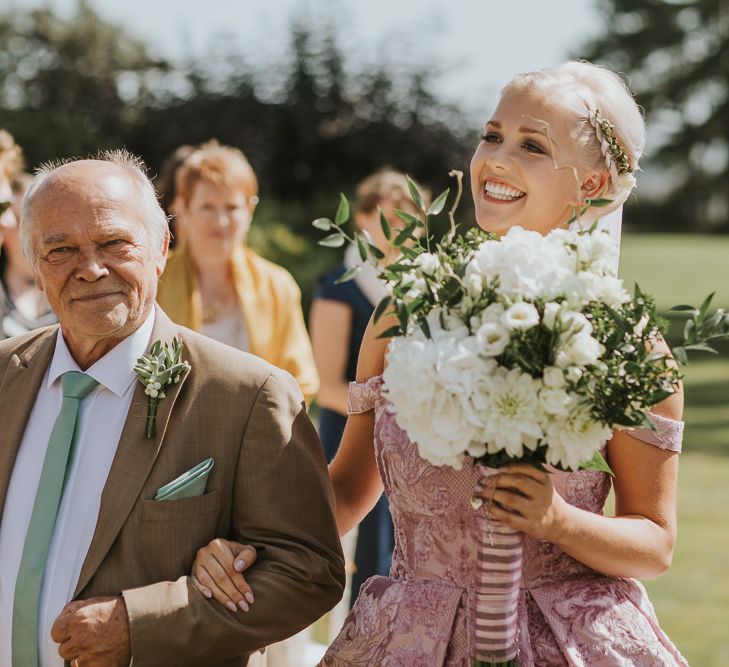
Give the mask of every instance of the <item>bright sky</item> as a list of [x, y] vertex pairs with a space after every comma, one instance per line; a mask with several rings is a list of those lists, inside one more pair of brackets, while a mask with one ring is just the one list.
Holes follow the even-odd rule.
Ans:
[[[157, 54], [177, 59], [203, 56], [211, 48], [224, 49], [236, 48], [256, 62], [275, 63], [287, 49], [287, 28], [293, 17], [302, 15], [312, 17], [317, 21], [332, 21], [339, 31], [340, 43], [355, 62], [377, 62], [384, 54], [390, 62], [407, 63], [417, 62], [446, 71], [439, 88], [443, 97], [457, 103], [467, 112], [481, 118], [490, 111], [500, 87], [517, 72], [558, 64], [598, 32], [600, 27], [595, 0], [501, 0], [450, 0], [448, 4], [443, 0], [213, 0], [88, 0], [102, 16], [126, 26], [135, 35], [145, 40]], [[77, 0], [5, 0], [4, 5], [13, 8], [48, 6], [66, 15], [74, 9]]]

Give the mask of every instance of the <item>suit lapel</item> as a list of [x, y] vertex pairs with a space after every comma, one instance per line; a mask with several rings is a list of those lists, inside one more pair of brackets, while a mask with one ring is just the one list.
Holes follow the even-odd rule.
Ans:
[[[146, 423], [148, 399], [141, 383], [137, 383], [117, 449], [102, 495], [95, 532], [80, 574], [74, 595], [75, 599], [89, 582], [101, 564], [127, 519], [142, 490], [161, 448], [171, 413], [182, 386], [190, 371], [181, 377], [179, 382], [166, 390], [166, 396], [158, 405], [155, 437], [151, 439], [146, 438]], [[157, 308], [152, 340], [170, 341], [180, 333], [162, 310]]]
[[49, 363], [54, 349], [58, 327], [54, 326], [43, 333], [34, 340], [25, 351], [12, 355], [0, 386], [0, 425], [0, 500], [0, 518], [2, 515], [7, 491], [15, 461], [29, 417], [35, 404], [35, 400]]

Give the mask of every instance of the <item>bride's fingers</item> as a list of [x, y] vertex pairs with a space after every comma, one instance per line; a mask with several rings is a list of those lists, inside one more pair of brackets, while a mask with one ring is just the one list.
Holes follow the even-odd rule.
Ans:
[[250, 568], [257, 558], [257, 552], [255, 548], [249, 545], [245, 545], [235, 542], [228, 542], [231, 553], [234, 559], [233, 563], [233, 567], [236, 572], [242, 572]]
[[204, 563], [195, 568], [195, 576], [201, 585], [206, 588], [211, 592], [212, 598], [232, 612], [236, 612], [239, 608], [245, 611], [249, 611], [249, 605], [237, 591], [221, 566], [213, 559], [207, 559]]
[[526, 516], [529, 506], [530, 500], [522, 495], [511, 491], [507, 489], [495, 489], [490, 497], [492, 504], [505, 510], [513, 514], [517, 514], [521, 516]]
[[[253, 595], [243, 576], [235, 570], [233, 560], [230, 554], [226, 554], [224, 560], [212, 560], [206, 564], [206, 570], [213, 579], [218, 587], [223, 590], [233, 604], [243, 610], [248, 612], [249, 606], [253, 600]], [[226, 601], [226, 606], [233, 611], [231, 604]]]
[[506, 474], [494, 479], [492, 484], [485, 487], [488, 488], [511, 489], [529, 498], [534, 498], [544, 491], [544, 484], [534, 478], [525, 476], [521, 474]]

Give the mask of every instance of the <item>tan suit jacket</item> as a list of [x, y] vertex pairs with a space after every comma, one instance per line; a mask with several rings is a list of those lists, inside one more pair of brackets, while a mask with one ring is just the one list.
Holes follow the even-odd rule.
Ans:
[[[183, 356], [192, 368], [159, 404], [155, 439], [145, 438], [147, 401], [142, 384], [137, 385], [103, 494], [95, 532], [78, 581], [75, 599], [124, 594], [130, 621], [133, 667], [242, 666], [250, 652], [298, 632], [334, 605], [343, 594], [344, 568], [333, 510], [333, 496], [320, 443], [305, 410], [301, 393], [293, 377], [265, 362], [176, 325], [158, 307], [152, 340], [183, 339]], [[17, 452], [39, 387], [53, 353], [57, 325], [0, 342], [0, 517]], [[226, 537], [253, 544], [259, 551], [257, 563], [246, 576], [257, 598], [249, 613], [233, 613], [200, 595], [188, 577], [197, 550], [215, 537]], [[168, 501], [153, 501], [157, 489], [210, 456], [215, 460], [204, 496]]]

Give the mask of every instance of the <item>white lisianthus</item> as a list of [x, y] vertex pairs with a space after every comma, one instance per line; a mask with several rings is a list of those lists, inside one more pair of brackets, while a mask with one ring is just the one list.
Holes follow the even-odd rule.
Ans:
[[421, 253], [414, 261], [414, 265], [419, 268], [423, 275], [432, 276], [441, 268], [441, 262], [437, 255], [429, 253]]
[[568, 336], [565, 343], [561, 344], [557, 353], [555, 362], [558, 367], [565, 368], [572, 366], [584, 367], [590, 365], [595, 364], [605, 351], [605, 347], [588, 333], [581, 331], [579, 333]]
[[510, 342], [510, 335], [508, 330], [500, 324], [495, 322], [489, 322], [481, 326], [476, 333], [476, 337], [480, 345], [480, 350], [483, 355], [493, 357], [502, 354]]
[[582, 377], [583, 373], [582, 369], [575, 366], [571, 366], [566, 369], [565, 374], [566, 380], [573, 383], [577, 383]]
[[538, 311], [533, 304], [525, 302], [517, 302], [506, 310], [501, 319], [502, 323], [509, 331], [518, 330], [525, 330], [538, 325], [540, 320]]
[[484, 423], [482, 440], [486, 442], [488, 451], [492, 453], [503, 451], [513, 457], [523, 456], [525, 447], [530, 450], [535, 449], [543, 435], [538, 419], [538, 404], [537, 384], [533, 378], [516, 368], [506, 371], [502, 368], [497, 368], [493, 375], [493, 382], [490, 393], [490, 408], [483, 416]]
[[465, 276], [465, 284], [467, 292], [472, 298], [476, 298], [480, 297], [483, 291], [483, 284], [484, 278], [479, 272], [473, 272]]
[[554, 420], [547, 426], [545, 440], [547, 447], [546, 457], [547, 463], [572, 470], [578, 470], [580, 465], [590, 460], [596, 452], [600, 450], [610, 438], [613, 430], [590, 417], [589, 407], [583, 404], [574, 408], [562, 418]]
[[561, 388], [565, 386], [565, 380], [563, 370], [557, 367], [551, 366], [545, 368], [543, 372], [543, 382], [546, 387], [553, 388]]
[[494, 302], [485, 308], [481, 315], [481, 321], [483, 324], [494, 323], [501, 323], [502, 318], [506, 308], [499, 302]]
[[574, 335], [581, 334], [588, 335], [592, 334], [593, 329], [591, 324], [587, 318], [582, 313], [574, 311], [562, 311], [560, 319], [561, 323], [568, 335]]
[[558, 303], [554, 302], [547, 302], [544, 307], [544, 311], [542, 320], [545, 327], [551, 331], [555, 328], [562, 306]]
[[574, 403], [574, 398], [567, 392], [563, 389], [546, 387], [539, 392], [539, 401], [541, 409], [548, 415], [564, 415]]

